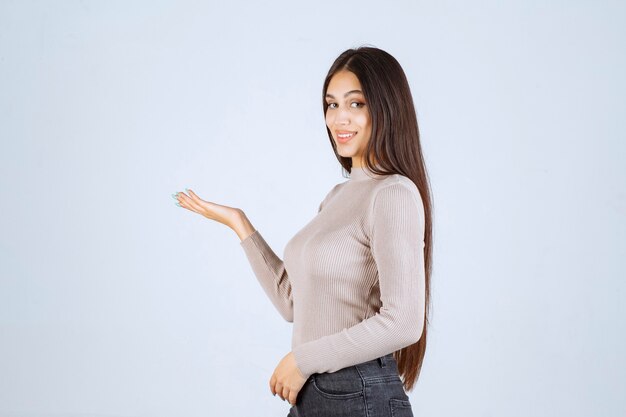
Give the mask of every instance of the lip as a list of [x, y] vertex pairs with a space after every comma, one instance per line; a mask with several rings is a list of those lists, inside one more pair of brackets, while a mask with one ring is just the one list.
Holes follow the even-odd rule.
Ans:
[[[354, 138], [358, 132], [350, 131], [336, 131], [336, 137], [338, 142], [341, 143], [346, 143]], [[348, 134], [350, 133], [354, 134], [351, 137], [347, 138], [342, 138], [337, 135], [342, 134]]]

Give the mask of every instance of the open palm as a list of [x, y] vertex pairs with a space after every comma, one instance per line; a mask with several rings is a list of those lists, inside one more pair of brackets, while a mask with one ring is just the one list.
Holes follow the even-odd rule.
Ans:
[[233, 223], [241, 216], [241, 211], [239, 208], [235, 208], [204, 200], [199, 197], [191, 189], [186, 189], [189, 195], [182, 192], [178, 192], [172, 195], [174, 199], [178, 201], [180, 207], [182, 207], [199, 214], [209, 219], [214, 220], [227, 226], [232, 227]]

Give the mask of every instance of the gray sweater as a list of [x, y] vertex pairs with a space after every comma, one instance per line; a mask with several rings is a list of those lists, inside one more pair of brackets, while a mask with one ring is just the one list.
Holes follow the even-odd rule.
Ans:
[[279, 258], [257, 230], [240, 242], [254, 273], [265, 292], [284, 319], [293, 323], [292, 350], [297, 366], [306, 379], [313, 373], [332, 372], [385, 355], [417, 342], [423, 331], [425, 310], [424, 209], [419, 191], [410, 178], [397, 174], [387, 176], [377, 175], [363, 167], [354, 167], [348, 180], [334, 186], [320, 204], [317, 215], [288, 241], [284, 251], [284, 261]]

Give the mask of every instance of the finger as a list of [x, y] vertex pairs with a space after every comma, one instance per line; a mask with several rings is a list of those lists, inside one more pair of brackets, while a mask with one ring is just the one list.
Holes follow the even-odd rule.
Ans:
[[186, 189], [186, 190], [189, 194], [190, 198], [194, 200], [195, 201], [203, 201], [191, 190], [190, 189]]
[[284, 400], [284, 398], [282, 395], [283, 388], [281, 383], [277, 382], [276, 383], [274, 387], [275, 392], [280, 398]]
[[297, 395], [298, 395], [298, 391], [294, 391], [292, 390], [289, 395], [289, 403], [292, 405], [296, 405]]
[[180, 192], [178, 195], [179, 200], [183, 206], [192, 210], [198, 213], [200, 213], [202, 209], [200, 205], [199, 205], [186, 195], [184, 193]]
[[270, 390], [275, 397], [276, 394], [275, 385], [276, 381], [276, 378], [273, 374], [269, 382]]
[[172, 195], [175, 201], [178, 206], [194, 212], [196, 211], [187, 203], [185, 201], [182, 197], [183, 193], [178, 192]]
[[284, 387], [282, 391], [282, 396], [284, 400], [288, 400], [289, 398], [290, 392], [288, 388], [286, 387]]
[[222, 206], [214, 202], [210, 201], [206, 201], [197, 196], [192, 190], [186, 189], [189, 193], [189, 197], [190, 201], [191, 204], [195, 203], [198, 207], [202, 208], [205, 212], [209, 210], [209, 212], [214, 210], [218, 207], [222, 207]]

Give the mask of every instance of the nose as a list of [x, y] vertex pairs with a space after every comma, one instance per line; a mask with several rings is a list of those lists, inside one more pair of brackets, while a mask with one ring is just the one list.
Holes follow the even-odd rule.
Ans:
[[350, 125], [349, 112], [342, 109], [338, 109], [335, 114], [336, 114], [335, 119], [335, 124], [340, 125]]

